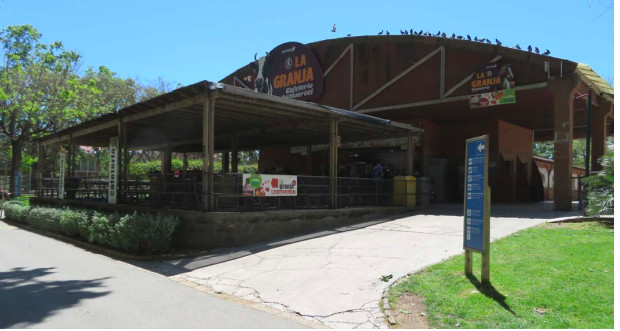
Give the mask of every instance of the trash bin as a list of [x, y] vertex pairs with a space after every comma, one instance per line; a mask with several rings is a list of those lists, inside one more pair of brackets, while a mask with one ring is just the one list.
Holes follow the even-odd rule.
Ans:
[[413, 176], [395, 176], [393, 179], [393, 185], [394, 189], [393, 196], [393, 201], [395, 205], [400, 206], [414, 207], [416, 204], [416, 178]]
[[430, 181], [430, 177], [416, 177], [416, 194], [418, 198], [417, 203], [418, 206], [422, 206], [429, 205], [431, 201], [432, 186]]

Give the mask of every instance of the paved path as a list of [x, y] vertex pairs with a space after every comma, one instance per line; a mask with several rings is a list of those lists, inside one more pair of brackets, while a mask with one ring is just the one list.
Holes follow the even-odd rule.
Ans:
[[16, 228], [0, 221], [0, 328], [23, 327], [48, 328], [302, 328], [306, 326], [272, 314], [225, 300], [172, 281], [162, 276], [104, 256], [88, 252], [74, 246]]
[[[424, 215], [417, 215], [380, 223], [359, 225], [325, 232], [323, 236], [282, 245], [275, 243], [254, 246], [204, 257], [163, 263], [142, 264], [142, 266], [169, 275], [178, 280], [200, 284], [217, 292], [221, 292], [301, 315], [307, 318], [335, 328], [379, 328], [386, 327], [379, 305], [381, 293], [388, 285], [408, 273], [439, 262], [451, 256], [462, 253], [462, 205], [448, 205], [426, 211]], [[570, 216], [566, 213], [551, 211], [551, 204], [532, 204], [494, 207], [490, 236], [494, 240], [522, 229], [556, 218]], [[380, 276], [392, 274], [394, 278], [388, 283], [380, 281]]]

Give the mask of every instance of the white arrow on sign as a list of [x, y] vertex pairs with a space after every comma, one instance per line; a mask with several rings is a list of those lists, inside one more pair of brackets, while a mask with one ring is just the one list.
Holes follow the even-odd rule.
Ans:
[[479, 153], [483, 150], [485, 149], [485, 145], [481, 143], [480, 143], [477, 148], [479, 152]]

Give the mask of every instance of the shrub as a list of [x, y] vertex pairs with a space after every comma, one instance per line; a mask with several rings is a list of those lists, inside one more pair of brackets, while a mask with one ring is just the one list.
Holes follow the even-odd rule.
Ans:
[[19, 202], [6, 202], [4, 205], [5, 217], [13, 221], [23, 223], [28, 223], [28, 217], [30, 209], [29, 207]]
[[61, 212], [60, 219], [60, 230], [66, 235], [71, 237], [75, 237], [80, 236], [86, 239], [88, 238], [88, 227], [90, 223], [88, 213], [84, 211], [80, 211], [68, 209], [66, 209]]
[[159, 214], [147, 214], [137, 216], [135, 220], [136, 224], [134, 228], [137, 232], [140, 244], [140, 250], [145, 251], [164, 252], [169, 250], [172, 245], [172, 236], [179, 222], [178, 217], [173, 215], [157, 213]]
[[60, 209], [52, 208], [36, 207], [31, 210], [29, 214], [29, 218], [30, 224], [41, 229], [49, 231], [60, 232], [61, 228], [60, 223], [61, 215], [64, 211]]
[[588, 191], [587, 196], [588, 203], [586, 210], [586, 215], [596, 216], [608, 214], [613, 214], [614, 202], [614, 158], [613, 143], [610, 149], [605, 155], [601, 157], [600, 162], [604, 169], [596, 175], [590, 176], [583, 179]]

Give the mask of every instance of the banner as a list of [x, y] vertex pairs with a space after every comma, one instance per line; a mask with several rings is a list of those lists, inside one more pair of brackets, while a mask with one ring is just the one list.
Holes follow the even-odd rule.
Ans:
[[297, 196], [297, 176], [285, 175], [250, 174], [243, 174], [242, 190], [244, 196], [256, 196], [260, 197], [279, 196]]
[[479, 108], [483, 107], [499, 105], [504, 104], [516, 103], [516, 97], [514, 88], [507, 90], [502, 90], [489, 93], [478, 94], [469, 96], [469, 100], [470, 108]]
[[254, 62], [250, 63], [250, 67], [254, 70], [253, 82], [255, 91], [278, 96], [290, 99], [309, 100], [318, 98], [322, 95], [323, 89], [323, 74], [322, 67], [312, 50], [306, 45], [296, 42], [288, 42], [278, 46], [261, 58], [255, 58]]
[[58, 186], [59, 192], [59, 196], [57, 196], [61, 199], [64, 199], [65, 187], [66, 155], [66, 153], [64, 149], [60, 151], [59, 158], [59, 188]]
[[480, 94], [502, 90], [513, 89], [515, 86], [515, 78], [512, 72], [510, 64], [502, 64], [494, 63], [486, 66], [482, 71], [475, 72], [470, 83], [471, 87], [471, 94]]
[[113, 204], [117, 203], [118, 172], [118, 137], [110, 137], [109, 158], [109, 165], [108, 198], [108, 203]]

